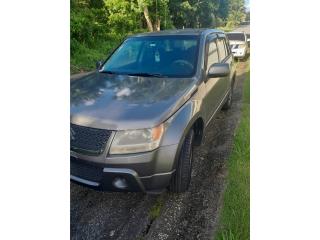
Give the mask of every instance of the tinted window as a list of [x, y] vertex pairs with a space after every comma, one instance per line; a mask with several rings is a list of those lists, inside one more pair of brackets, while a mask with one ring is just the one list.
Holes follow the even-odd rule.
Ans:
[[101, 71], [110, 71], [122, 74], [132, 74], [132, 75], [141, 73], [156, 74], [172, 77], [190, 77], [194, 75], [197, 67], [198, 45], [198, 36], [150, 36], [148, 37], [135, 37], [127, 39], [114, 53], [104, 65]]
[[217, 46], [215, 41], [213, 41], [209, 43], [208, 50], [207, 69], [208, 68], [212, 65], [212, 64], [217, 63], [219, 62]]
[[142, 45], [142, 42], [141, 42], [135, 41], [137, 42], [132, 42], [131, 44], [123, 45], [126, 47], [121, 46], [117, 51], [117, 54], [114, 54], [110, 63], [112, 63], [112, 67], [118, 69], [134, 63], [138, 61], [138, 59], [139, 51]]
[[228, 33], [226, 34], [229, 40], [232, 41], [245, 41], [245, 35], [242, 33]]
[[224, 58], [225, 60], [226, 54], [226, 52], [225, 45], [222, 39], [218, 39], [217, 41], [219, 54], [220, 60], [221, 62]]

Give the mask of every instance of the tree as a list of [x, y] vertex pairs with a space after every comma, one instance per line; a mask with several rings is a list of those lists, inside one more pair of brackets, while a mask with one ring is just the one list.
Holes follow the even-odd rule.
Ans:
[[227, 20], [228, 15], [229, 11], [229, 0], [220, 0], [219, 2], [219, 6], [217, 10], [214, 15], [215, 15], [215, 26], [224, 26]]
[[105, 36], [105, 32], [101, 30], [103, 26], [107, 25], [108, 21], [107, 15], [105, 13], [105, 8], [104, 4], [102, 0], [90, 0], [92, 1], [84, 0], [71, 0], [70, 24], [71, 42], [77, 42], [83, 44], [91, 45], [99, 39]]
[[149, 13], [148, 7], [145, 3], [145, 5], [141, 7], [143, 7], [144, 16], [146, 20], [148, 28], [148, 29], [151, 33], [153, 30], [152, 20], [151, 19]]
[[228, 18], [227, 23], [227, 27], [233, 27], [239, 24], [243, 21], [245, 20], [245, 11], [244, 0], [229, 0]]
[[[99, 60], [114, 49], [124, 37], [133, 33], [148, 31], [157, 31], [165, 29], [178, 28], [213, 28], [222, 27], [233, 28], [244, 20], [246, 16], [244, 4], [244, 0], [71, 0], [70, 23], [71, 61], [74, 66], [89, 69], [94, 66], [94, 61]], [[251, 16], [247, 13], [247, 20]]]
[[160, 31], [162, 19], [164, 22], [165, 28], [167, 28], [167, 24], [171, 21], [167, 21], [167, 17], [169, 10], [168, 6], [169, 0], [138, 0], [138, 3], [142, 12], [143, 12], [147, 27], [149, 31]]
[[246, 14], [245, 21], [250, 21], [250, 11], [246, 11]]
[[228, 12], [228, 2], [231, 0], [189, 0], [185, 1], [177, 0], [169, 0], [169, 8], [172, 15], [172, 19], [175, 27], [180, 28], [186, 27], [191, 28], [212, 27], [216, 27], [220, 25], [220, 19], [226, 19]]
[[140, 19], [141, 13], [137, 2], [132, 0], [104, 0], [108, 17], [108, 29], [115, 33], [122, 35], [126, 35], [127, 33], [132, 32], [140, 28], [141, 24], [140, 23]]

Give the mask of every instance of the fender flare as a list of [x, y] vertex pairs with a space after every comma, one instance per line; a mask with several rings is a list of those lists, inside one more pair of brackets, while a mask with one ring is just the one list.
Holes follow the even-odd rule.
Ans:
[[198, 101], [189, 101], [171, 117], [167, 120], [168, 122], [168, 128], [162, 140], [162, 146], [169, 145], [174, 145], [172, 144], [178, 145], [172, 166], [173, 166], [173, 170], [176, 166], [177, 162], [185, 138], [188, 133], [198, 119], [203, 117], [200, 110], [201, 108], [201, 103]]

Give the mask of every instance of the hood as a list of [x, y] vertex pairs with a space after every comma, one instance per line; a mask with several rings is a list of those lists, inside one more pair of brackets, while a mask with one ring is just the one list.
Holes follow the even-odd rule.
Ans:
[[135, 129], [148, 128], [156, 126], [164, 121], [168, 118], [187, 101], [195, 88], [196, 78], [166, 78], [142, 77], [123, 75], [116, 75], [94, 72], [81, 78], [71, 81], [71, 105], [70, 109], [71, 115], [71, 123], [90, 127], [114, 130]]

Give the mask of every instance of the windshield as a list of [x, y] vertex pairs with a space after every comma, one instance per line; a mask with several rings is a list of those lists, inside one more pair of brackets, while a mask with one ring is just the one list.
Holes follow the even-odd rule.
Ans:
[[245, 37], [243, 33], [228, 33], [226, 34], [230, 42], [231, 41], [245, 41]]
[[107, 61], [101, 69], [100, 72], [107, 72], [117, 74], [124, 74], [142, 76], [171, 77], [190, 77], [194, 75], [197, 67], [198, 40], [198, 36], [150, 36], [146, 37], [133, 37], [126, 40], [124, 42], [113, 54]]

